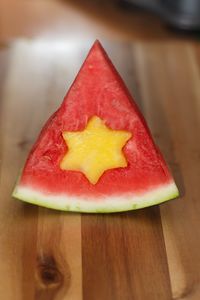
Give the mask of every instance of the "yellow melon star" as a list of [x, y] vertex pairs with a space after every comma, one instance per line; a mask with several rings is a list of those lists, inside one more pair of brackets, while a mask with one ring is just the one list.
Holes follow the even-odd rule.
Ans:
[[63, 170], [68, 170], [79, 171], [83, 173], [92, 184], [96, 184], [103, 173], [107, 170], [120, 167], [127, 167], [127, 162], [122, 149], [126, 143], [131, 137], [131, 133], [127, 131], [123, 130], [113, 130], [107, 127], [101, 119], [97, 116], [93, 116], [89, 121], [86, 127], [83, 131], [69, 132], [65, 131], [62, 135], [68, 147], [68, 150], [60, 164], [60, 168]]

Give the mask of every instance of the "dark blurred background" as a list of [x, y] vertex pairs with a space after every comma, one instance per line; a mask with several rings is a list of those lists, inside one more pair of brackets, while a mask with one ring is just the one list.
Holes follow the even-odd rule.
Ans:
[[[160, 38], [165, 39], [182, 37], [183, 33], [172, 30], [171, 25], [178, 28], [197, 29], [196, 20], [200, 20], [197, 16], [199, 5], [199, 0], [173, 0], [175, 1], [167, 0], [106, 0], [12, 0], [0, 0], [0, 38], [1, 44], [14, 38], [24, 37], [65, 38], [69, 37], [78, 38], [87, 38], [92, 39], [97, 37], [102, 38], [118, 40], [149, 39]], [[140, 6], [148, 10], [139, 9]]]

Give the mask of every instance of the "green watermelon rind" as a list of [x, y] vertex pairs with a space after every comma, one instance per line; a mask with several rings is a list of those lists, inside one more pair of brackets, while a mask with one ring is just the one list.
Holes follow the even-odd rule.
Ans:
[[173, 199], [179, 196], [178, 190], [174, 182], [172, 182], [166, 185], [158, 187], [137, 196], [130, 194], [112, 195], [102, 198], [96, 198], [95, 197], [93, 201], [92, 198], [86, 199], [82, 196], [81, 197], [68, 195], [59, 195], [55, 196], [42, 194], [42, 193], [27, 187], [19, 186], [16, 187], [13, 193], [13, 197], [26, 202], [48, 208], [64, 211], [78, 212], [85, 213], [105, 213], [120, 212], [140, 209], [143, 208], [159, 204]]

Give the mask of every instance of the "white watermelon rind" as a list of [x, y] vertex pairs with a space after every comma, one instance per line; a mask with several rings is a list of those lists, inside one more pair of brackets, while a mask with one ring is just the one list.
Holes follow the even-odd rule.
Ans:
[[174, 182], [172, 182], [166, 185], [157, 187], [149, 191], [142, 194], [134, 195], [129, 193], [98, 198], [91, 199], [93, 198], [86, 199], [85, 197], [68, 195], [46, 195], [43, 193], [30, 188], [17, 185], [13, 193], [13, 197], [26, 202], [40, 206], [63, 211], [79, 212], [84, 213], [103, 213], [120, 212], [134, 210], [156, 205], [175, 198], [179, 196], [178, 190]]

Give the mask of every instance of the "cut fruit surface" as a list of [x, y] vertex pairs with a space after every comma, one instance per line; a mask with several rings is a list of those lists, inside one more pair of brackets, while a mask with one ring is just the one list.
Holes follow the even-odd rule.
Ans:
[[100, 118], [94, 116], [88, 123], [86, 128], [82, 131], [70, 132], [64, 132], [63, 135], [65, 141], [68, 147], [66, 154], [62, 160], [60, 166], [62, 170], [70, 170], [79, 171], [85, 174], [88, 179], [92, 184], [96, 184], [99, 179], [103, 173], [107, 170], [120, 167], [127, 167], [127, 162], [122, 151], [122, 148], [130, 137], [131, 137], [131, 133], [126, 131], [114, 130], [108, 128]]
[[29, 155], [20, 178], [13, 192], [13, 196], [24, 201], [51, 208], [63, 210], [86, 212], [109, 212], [122, 211], [141, 208], [163, 202], [178, 196], [178, 190], [167, 166], [160, 152], [154, 143], [149, 130], [145, 121], [119, 75], [101, 45], [97, 40], [91, 49], [76, 78], [56, 113], [48, 120]]

